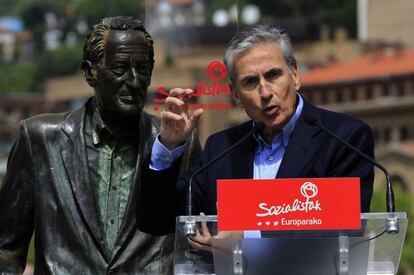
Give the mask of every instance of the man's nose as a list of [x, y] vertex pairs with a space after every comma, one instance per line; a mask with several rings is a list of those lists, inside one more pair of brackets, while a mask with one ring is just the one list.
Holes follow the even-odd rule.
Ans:
[[139, 75], [137, 69], [133, 67], [131, 67], [129, 71], [128, 79], [126, 83], [127, 83], [127, 85], [131, 87], [136, 88], [140, 85], [139, 79]]
[[259, 93], [260, 97], [262, 100], [266, 100], [270, 99], [271, 95], [270, 91], [267, 86], [266, 80], [262, 77], [260, 77], [259, 87]]

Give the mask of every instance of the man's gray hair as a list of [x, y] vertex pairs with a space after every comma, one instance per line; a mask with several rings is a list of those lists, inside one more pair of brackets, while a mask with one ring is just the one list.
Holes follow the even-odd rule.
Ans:
[[242, 31], [241, 31], [234, 36], [224, 53], [224, 62], [227, 68], [230, 79], [233, 85], [236, 85], [236, 81], [235, 60], [237, 56], [258, 44], [269, 42], [276, 42], [281, 49], [285, 60], [290, 69], [293, 70], [297, 65], [296, 59], [294, 55], [290, 39], [286, 32], [278, 28], [265, 25], [259, 25]]

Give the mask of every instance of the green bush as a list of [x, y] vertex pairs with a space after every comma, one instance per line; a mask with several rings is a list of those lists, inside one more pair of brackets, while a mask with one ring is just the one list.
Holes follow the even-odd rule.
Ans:
[[41, 74], [41, 78], [46, 78], [56, 76], [68, 75], [76, 73], [79, 71], [80, 65], [82, 58], [82, 44], [78, 44], [74, 46], [66, 46], [60, 47], [54, 50], [49, 51], [45, 51], [40, 57], [38, 61], [39, 70], [39, 74]]
[[68, 47], [69, 46], [61, 47], [52, 51], [46, 51], [37, 58], [35, 62], [10, 64], [0, 63], [0, 93], [17, 93], [22, 92], [26, 93], [36, 91], [44, 91], [44, 86], [43, 85], [46, 78], [73, 74], [78, 72], [82, 58], [82, 45], [78, 44], [79, 45]]
[[21, 92], [30, 92], [37, 89], [34, 88], [36, 82], [34, 77], [35, 73], [35, 67], [32, 63], [18, 64], [8, 64], [0, 63], [0, 93]]

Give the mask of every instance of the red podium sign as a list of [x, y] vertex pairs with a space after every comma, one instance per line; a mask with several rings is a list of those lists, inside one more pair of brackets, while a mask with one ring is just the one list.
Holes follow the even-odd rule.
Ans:
[[253, 179], [231, 180], [218, 180], [218, 230], [333, 230], [360, 229], [360, 178], [298, 178], [292, 179], [252, 180]]

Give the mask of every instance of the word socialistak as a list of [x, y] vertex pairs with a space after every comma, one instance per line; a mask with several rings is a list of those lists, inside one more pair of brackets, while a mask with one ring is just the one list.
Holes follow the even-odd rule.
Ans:
[[308, 198], [306, 201], [300, 201], [299, 199], [295, 199], [293, 203], [291, 204], [275, 205], [268, 207], [268, 203], [259, 203], [259, 207], [260, 209], [266, 211], [263, 213], [257, 213], [256, 216], [260, 217], [273, 216], [277, 216], [281, 214], [285, 214], [291, 212], [308, 212], [313, 210], [316, 211], [320, 211], [322, 210], [320, 206], [320, 204], [318, 200], [314, 201], [310, 201]]

